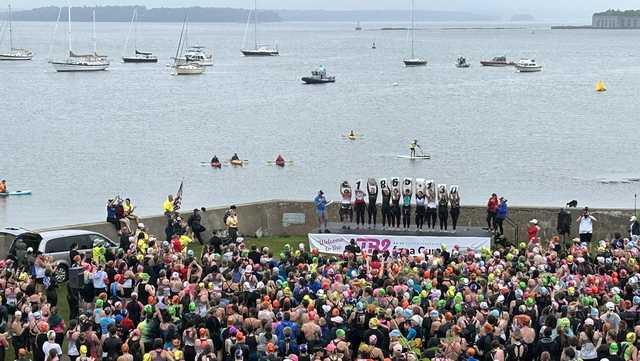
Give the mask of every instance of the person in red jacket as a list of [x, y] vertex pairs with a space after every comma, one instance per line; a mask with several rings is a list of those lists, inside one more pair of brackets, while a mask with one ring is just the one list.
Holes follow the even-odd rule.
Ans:
[[494, 192], [489, 199], [487, 205], [487, 224], [490, 231], [491, 231], [495, 230], [496, 226], [496, 216], [499, 202], [497, 196]]

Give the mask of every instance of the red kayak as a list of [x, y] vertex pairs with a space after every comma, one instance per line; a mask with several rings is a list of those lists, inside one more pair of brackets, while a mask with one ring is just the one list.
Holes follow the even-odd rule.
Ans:
[[276, 166], [283, 167], [284, 167], [286, 163], [285, 159], [281, 156], [278, 156], [274, 162]]
[[212, 162], [211, 165], [211, 167], [216, 168], [220, 168], [222, 167], [222, 163], [220, 162]]

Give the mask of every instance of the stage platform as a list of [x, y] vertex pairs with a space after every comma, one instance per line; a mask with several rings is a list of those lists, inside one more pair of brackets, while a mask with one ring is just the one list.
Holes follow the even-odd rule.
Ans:
[[[458, 226], [454, 232], [450, 227], [447, 231], [440, 231], [439, 227], [435, 230], [424, 227], [420, 232], [414, 224], [407, 231], [402, 228], [388, 228], [384, 231], [381, 225], [377, 225], [376, 228], [366, 226], [360, 229], [356, 229], [356, 223], [350, 223], [346, 224], [342, 223], [330, 222], [326, 225], [330, 234], [346, 234], [369, 235], [376, 235], [413, 236], [457, 237], [487, 237], [491, 238], [491, 234], [486, 228], [474, 227], [462, 227]], [[349, 228], [343, 228], [344, 225]]]
[[[456, 245], [462, 249], [470, 248], [478, 250], [483, 247], [490, 247], [491, 239], [491, 233], [485, 229], [470, 227], [460, 227], [455, 231], [426, 230], [418, 231], [415, 226], [407, 230], [382, 230], [381, 226], [376, 229], [364, 227], [364, 229], [355, 229], [355, 224], [327, 223], [328, 233], [309, 233], [308, 238], [311, 247], [318, 248], [319, 252], [334, 254], [342, 254], [345, 248], [353, 239], [365, 251], [370, 252], [374, 250], [383, 251], [395, 251], [406, 248], [412, 255], [438, 249], [444, 244], [451, 250]], [[351, 228], [343, 228], [343, 225]]]

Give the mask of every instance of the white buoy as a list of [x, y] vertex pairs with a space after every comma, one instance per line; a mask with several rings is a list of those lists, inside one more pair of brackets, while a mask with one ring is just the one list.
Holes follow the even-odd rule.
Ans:
[[399, 83], [398, 82], [394, 82], [393, 85], [394, 87], [399, 85]]

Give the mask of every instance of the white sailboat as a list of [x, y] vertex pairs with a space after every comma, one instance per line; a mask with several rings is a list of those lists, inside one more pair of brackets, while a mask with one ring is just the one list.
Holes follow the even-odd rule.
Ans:
[[104, 71], [110, 66], [107, 56], [99, 55], [97, 53], [97, 46], [95, 32], [95, 7], [93, 11], [93, 33], [92, 37], [94, 45], [94, 54], [76, 54], [72, 51], [71, 40], [71, 5], [68, 3], [68, 53], [66, 59], [59, 61], [49, 61], [57, 72], [77, 72]]
[[[253, 4], [253, 8], [250, 12], [247, 21], [243, 42], [243, 49], [240, 50], [244, 56], [275, 56], [279, 55], [279, 50], [275, 47], [258, 43], [257, 30], [257, 25], [258, 21], [257, 16], [257, 0], [254, 0]], [[249, 49], [245, 47], [249, 26], [252, 21], [253, 23], [253, 27], [254, 45], [253, 49]]]
[[[133, 13], [129, 29], [126, 40], [124, 45], [122, 59], [124, 63], [158, 63], [158, 58], [150, 52], [146, 51], [139, 50], [137, 46], [137, 22], [136, 24], [137, 16], [137, 7], [134, 7]], [[126, 51], [127, 51], [129, 39], [132, 29], [133, 29], [134, 34], [133, 38], [134, 42], [134, 55], [125, 55]]]
[[33, 54], [31, 50], [23, 48], [15, 48], [13, 42], [13, 34], [12, 15], [12, 11], [11, 4], [9, 1], [8, 8], [8, 21], [9, 43], [9, 50], [6, 52], [0, 52], [0, 60], [14, 61], [27, 60], [32, 60]]
[[182, 55], [184, 45], [183, 44], [184, 37], [186, 33], [187, 25], [187, 19], [186, 15], [183, 23], [175, 57], [173, 58], [174, 62], [172, 66], [173, 70], [172, 75], [196, 75], [203, 74], [206, 70], [205, 66], [197, 62], [184, 62], [180, 59], [185, 59]]
[[411, 0], [411, 14], [410, 19], [411, 23], [410, 34], [411, 54], [410, 58], [404, 59], [403, 61], [406, 67], [425, 66], [427, 65], [427, 60], [415, 56], [414, 46], [415, 40], [415, 30], [414, 7], [414, 0]]

